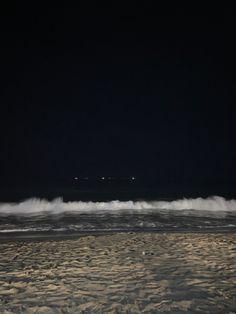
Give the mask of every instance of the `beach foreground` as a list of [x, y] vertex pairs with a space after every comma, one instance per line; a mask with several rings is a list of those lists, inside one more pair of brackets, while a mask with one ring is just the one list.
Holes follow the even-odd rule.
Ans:
[[109, 313], [236, 313], [236, 234], [170, 233], [114, 233], [116, 234], [82, 236], [76, 239], [44, 240], [33, 240], [10, 241], [0, 243], [0, 313]]

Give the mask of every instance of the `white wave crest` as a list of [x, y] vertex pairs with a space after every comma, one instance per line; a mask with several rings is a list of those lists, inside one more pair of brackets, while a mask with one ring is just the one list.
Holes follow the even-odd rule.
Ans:
[[43, 199], [30, 199], [17, 203], [0, 203], [0, 215], [23, 215], [54, 214], [71, 213], [79, 212], [77, 213], [95, 212], [93, 213], [104, 211], [110, 212], [121, 211], [138, 211], [143, 212], [163, 210], [191, 210], [215, 212], [224, 211], [236, 211], [236, 200], [227, 200], [222, 197], [215, 196], [207, 198], [183, 199], [172, 201], [121, 201], [117, 200], [106, 202], [91, 202], [93, 201], [85, 202], [80, 201], [72, 202], [64, 202], [62, 198], [57, 198], [52, 201], [48, 201]]

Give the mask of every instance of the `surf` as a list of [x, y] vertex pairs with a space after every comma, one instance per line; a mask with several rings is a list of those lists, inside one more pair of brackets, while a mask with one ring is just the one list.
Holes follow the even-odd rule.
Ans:
[[150, 212], [156, 212], [165, 210], [178, 211], [190, 210], [195, 211], [216, 213], [219, 212], [236, 212], [236, 199], [228, 200], [219, 196], [212, 196], [214, 197], [202, 198], [186, 198], [170, 201], [158, 201], [160, 200], [148, 201], [143, 200], [137, 201], [130, 200], [128, 201], [122, 201], [116, 200], [105, 202], [98, 202], [90, 201], [86, 202], [80, 201], [66, 202], [60, 197], [50, 201], [44, 199], [32, 198], [16, 203], [0, 203], [0, 215], [4, 216], [13, 215], [23, 215], [27, 216], [32, 215], [47, 214], [54, 215], [66, 213], [94, 213], [94, 214], [103, 212], [112, 213], [121, 211], [128, 212], [143, 212], [141, 213]]

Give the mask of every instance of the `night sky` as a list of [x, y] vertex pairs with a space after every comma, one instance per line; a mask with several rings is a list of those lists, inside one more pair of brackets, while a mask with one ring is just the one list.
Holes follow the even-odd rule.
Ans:
[[231, 8], [158, 8], [150, 3], [140, 5], [131, 1], [129, 6], [111, 7], [90, 4], [86, 7], [43, 7], [18, 5], [1, 8], [1, 52], [0, 67], [1, 87], [0, 102], [1, 106], [0, 123], [0, 183], [2, 187], [44, 183], [52, 186], [58, 182], [67, 183], [75, 176], [134, 176], [139, 180], [154, 181], [160, 184], [208, 184], [231, 185], [236, 183], [235, 150], [235, 72], [233, 23], [234, 19]]

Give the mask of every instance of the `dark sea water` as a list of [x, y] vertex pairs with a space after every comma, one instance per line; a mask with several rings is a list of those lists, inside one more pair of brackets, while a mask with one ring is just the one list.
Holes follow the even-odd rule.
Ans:
[[88, 194], [81, 199], [79, 195], [77, 200], [70, 201], [59, 198], [48, 200], [40, 198], [29, 198], [23, 201], [5, 202], [0, 202], [0, 238], [23, 237], [52, 236], [71, 236], [82, 233], [125, 231], [142, 231], [165, 232], [170, 231], [177, 232], [181, 231], [188, 232], [236, 232], [236, 200], [215, 196], [206, 198], [200, 197], [173, 199], [142, 199], [134, 198], [112, 199], [111, 195], [107, 200], [96, 200], [95, 196], [88, 200]]

